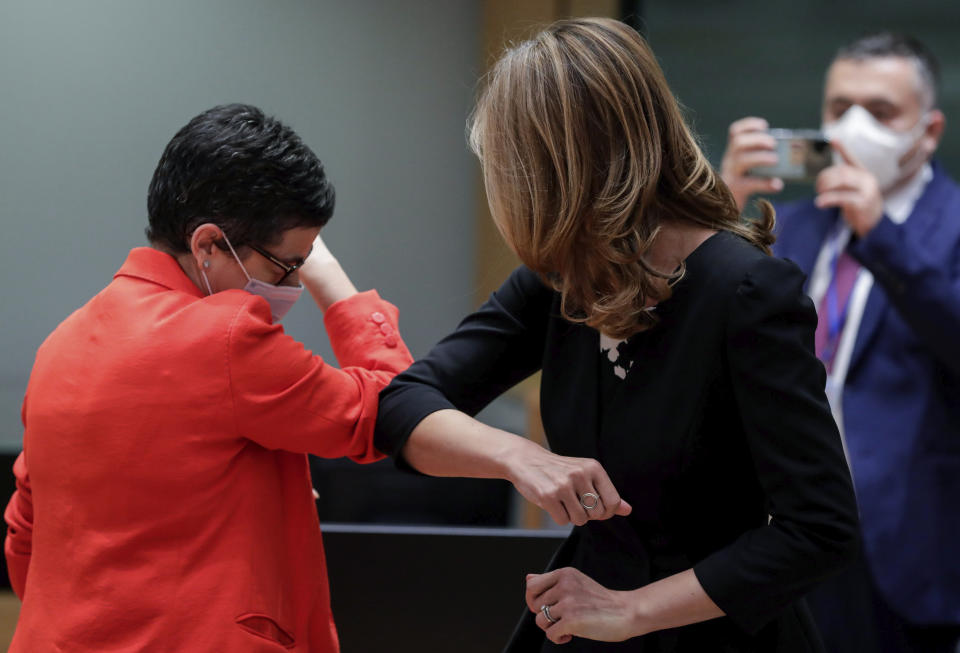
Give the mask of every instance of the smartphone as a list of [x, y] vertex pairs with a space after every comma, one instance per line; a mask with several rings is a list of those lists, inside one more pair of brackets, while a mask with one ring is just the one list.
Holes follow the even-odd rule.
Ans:
[[833, 163], [832, 149], [822, 131], [807, 129], [771, 129], [767, 132], [776, 140], [777, 165], [756, 167], [749, 171], [749, 175], [763, 177], [778, 177], [786, 181], [795, 181], [812, 182], [821, 171]]

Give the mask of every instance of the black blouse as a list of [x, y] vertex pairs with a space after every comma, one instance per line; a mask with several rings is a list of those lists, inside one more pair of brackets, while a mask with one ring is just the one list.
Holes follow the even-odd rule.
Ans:
[[[818, 651], [819, 639], [800, 597], [856, 555], [858, 529], [854, 496], [839, 437], [824, 394], [825, 371], [812, 352], [816, 313], [802, 289], [804, 276], [793, 263], [767, 256], [735, 234], [719, 231], [686, 258], [686, 273], [669, 299], [656, 306], [659, 324], [618, 346], [617, 366], [602, 362], [600, 333], [560, 317], [559, 296], [526, 267], [517, 269], [491, 299], [382, 392], [375, 438], [378, 449], [397, 457], [412, 429], [428, 414], [449, 407], [474, 415], [503, 391], [542, 368], [541, 411], [550, 448], [558, 454], [597, 458], [634, 511], [629, 515], [576, 527], [549, 567], [574, 566], [610, 589], [630, 590], [692, 567], [703, 588], [727, 617], [612, 644], [576, 639], [560, 648], [569, 651]], [[553, 650], [528, 613], [507, 649], [514, 651]], [[600, 377], [620, 367], [614, 379]]]

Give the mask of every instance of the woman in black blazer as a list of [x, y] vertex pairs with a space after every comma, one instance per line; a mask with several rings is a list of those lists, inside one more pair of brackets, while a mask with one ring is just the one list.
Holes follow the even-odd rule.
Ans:
[[[816, 314], [802, 290], [803, 274], [791, 263], [769, 257], [773, 209], [764, 203], [760, 222], [742, 221], [732, 197], [705, 160], [683, 119], [651, 52], [635, 31], [612, 20], [562, 21], [505, 54], [494, 70], [473, 117], [471, 141], [482, 161], [493, 217], [523, 263], [478, 311], [382, 392], [376, 444], [426, 474], [506, 477], [527, 458], [497, 432], [468, 418], [516, 382], [542, 368], [541, 411], [551, 450], [564, 456], [600, 461], [615, 489], [573, 473], [574, 496], [553, 517], [577, 525], [545, 573], [527, 578], [528, 612], [508, 646], [509, 651], [619, 651], [818, 651], [820, 640], [801, 599], [805, 592], [856, 556], [857, 510], [838, 434], [824, 395], [825, 371], [812, 353]], [[517, 487], [528, 496], [541, 490], [520, 483]]]

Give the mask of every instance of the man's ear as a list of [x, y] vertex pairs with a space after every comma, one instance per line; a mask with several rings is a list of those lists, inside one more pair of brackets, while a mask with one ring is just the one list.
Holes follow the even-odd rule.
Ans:
[[932, 109], [929, 114], [930, 115], [929, 122], [923, 136], [925, 149], [928, 151], [928, 155], [931, 156], [937, 148], [944, 132], [946, 124], [946, 119], [944, 113], [938, 109]]

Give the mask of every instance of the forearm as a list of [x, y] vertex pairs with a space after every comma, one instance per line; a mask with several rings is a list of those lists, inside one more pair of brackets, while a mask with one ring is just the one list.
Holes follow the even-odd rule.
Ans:
[[[621, 499], [606, 473], [596, 460], [557, 455], [526, 439], [485, 425], [456, 410], [444, 409], [431, 413], [415, 427], [401, 452], [406, 461], [417, 470], [430, 475], [504, 479], [510, 481], [523, 497], [545, 510], [556, 523], [582, 525], [591, 519], [606, 519], [617, 515], [626, 516], [631, 510], [629, 504]], [[590, 508], [583, 505], [581, 497], [586, 491], [594, 494], [598, 501]]]
[[532, 449], [542, 449], [537, 445], [521, 437], [486, 425], [457, 410], [448, 409], [431, 413], [414, 428], [402, 450], [402, 455], [409, 464], [420, 472], [433, 476], [511, 479], [511, 462]]
[[723, 612], [706, 593], [692, 569], [688, 569], [630, 592], [629, 602], [633, 609], [631, 616], [637, 636], [655, 631], [683, 626], [725, 616]]

